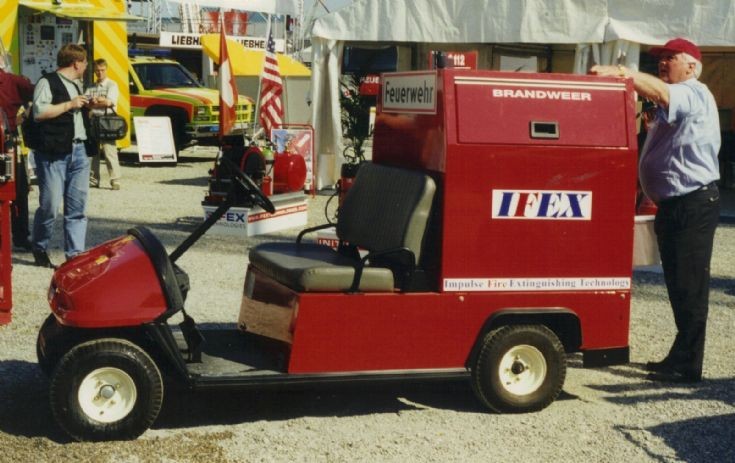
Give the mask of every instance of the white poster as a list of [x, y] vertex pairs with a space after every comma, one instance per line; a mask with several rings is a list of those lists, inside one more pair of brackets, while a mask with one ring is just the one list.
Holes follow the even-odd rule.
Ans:
[[172, 132], [171, 121], [169, 117], [162, 116], [158, 117], [151, 117], [135, 116], [134, 121], [135, 132], [138, 151], [139, 162], [176, 162], [176, 150]]

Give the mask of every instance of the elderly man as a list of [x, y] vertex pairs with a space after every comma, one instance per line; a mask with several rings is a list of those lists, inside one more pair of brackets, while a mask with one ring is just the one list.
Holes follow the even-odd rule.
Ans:
[[707, 86], [697, 80], [702, 70], [701, 53], [698, 47], [688, 40], [676, 38], [659, 47], [653, 47], [649, 52], [658, 58], [658, 78], [622, 67], [596, 66], [591, 69], [592, 74], [632, 78], [637, 93], [657, 104], [656, 112], [648, 127], [648, 135], [640, 157], [639, 176], [644, 192], [658, 205], [655, 226], [667, 289], [678, 333], [668, 354], [662, 361], [647, 363], [648, 379], [675, 382], [694, 382], [701, 381], [707, 320], [711, 256], [715, 231], [719, 218], [720, 203], [719, 192], [715, 182], [719, 179], [718, 154], [721, 142], [717, 105]]

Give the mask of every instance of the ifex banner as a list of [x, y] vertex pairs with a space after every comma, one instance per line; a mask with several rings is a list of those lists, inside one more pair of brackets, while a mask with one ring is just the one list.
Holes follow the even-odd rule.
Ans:
[[492, 219], [558, 220], [591, 220], [592, 214], [592, 191], [563, 191], [541, 190], [492, 190]]

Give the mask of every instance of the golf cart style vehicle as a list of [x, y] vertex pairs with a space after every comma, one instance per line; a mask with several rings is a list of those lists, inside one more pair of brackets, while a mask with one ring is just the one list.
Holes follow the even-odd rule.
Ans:
[[[637, 155], [633, 88], [629, 80], [583, 76], [441, 70], [426, 72], [384, 74], [375, 129], [373, 162], [362, 165], [340, 208], [336, 232], [341, 242], [337, 250], [310, 241], [309, 235], [320, 227], [302, 231], [294, 242], [261, 243], [250, 250], [242, 302], [230, 328], [204, 329], [183, 311], [189, 278], [174, 262], [229, 206], [227, 199], [186, 241], [169, 255], [155, 235], [143, 227], [132, 228], [126, 236], [104, 243], [61, 265], [54, 274], [49, 291], [52, 314], [38, 333], [38, 361], [50, 378], [50, 404], [56, 420], [69, 435], [80, 440], [131, 439], [143, 433], [156, 419], [167, 386], [173, 383], [195, 390], [283, 387], [346, 382], [429, 380], [467, 378], [481, 403], [496, 413], [533, 412], [554, 402], [564, 385], [567, 353], [582, 352], [585, 367], [627, 363]], [[232, 165], [236, 187], [245, 189], [256, 205], [272, 212], [272, 205], [256, 183]]]

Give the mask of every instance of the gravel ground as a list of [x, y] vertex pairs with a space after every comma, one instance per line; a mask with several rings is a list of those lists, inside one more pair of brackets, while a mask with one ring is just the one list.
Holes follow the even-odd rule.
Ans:
[[[735, 461], [735, 389], [732, 334], [735, 329], [735, 225], [721, 224], [716, 235], [704, 382], [695, 386], [675, 387], [645, 381], [642, 363], [662, 357], [673, 338], [673, 322], [660, 273], [635, 272], [631, 327], [632, 364], [592, 370], [581, 368], [581, 357], [572, 355], [562, 396], [543, 412], [524, 415], [495, 415], [484, 412], [465, 383], [317, 390], [282, 393], [168, 393], [161, 413], [154, 426], [136, 441], [92, 444], [70, 442], [53, 421], [48, 403], [48, 382], [36, 366], [35, 345], [37, 330], [49, 311], [45, 298], [51, 270], [33, 267], [30, 254], [16, 254], [13, 259], [14, 321], [0, 329], [0, 461], [159, 462], [320, 461], [567, 461], [691, 462]], [[202, 217], [200, 202], [206, 187], [205, 176], [213, 158], [210, 150], [190, 150], [176, 167], [142, 167], [129, 160], [123, 164], [124, 181], [122, 190], [95, 189], [90, 192], [88, 246], [113, 238], [134, 224], [145, 224], [159, 236], [170, 252]], [[237, 318], [242, 290], [247, 248], [260, 240], [293, 237], [294, 230], [247, 241], [208, 234], [179, 261], [192, 280], [187, 309], [200, 322], [232, 322]], [[324, 195], [309, 200], [309, 223], [323, 223]], [[50, 255], [54, 262], [62, 260], [61, 232], [58, 228]], [[32, 210], [38, 204], [35, 191], [30, 198]]]

